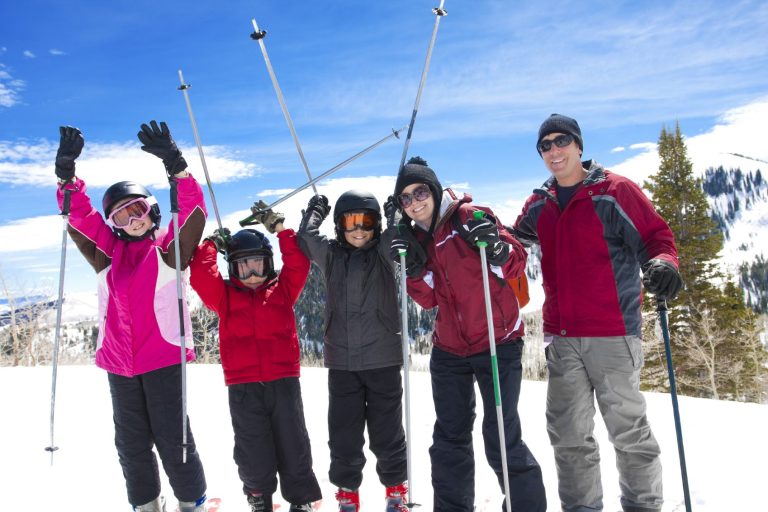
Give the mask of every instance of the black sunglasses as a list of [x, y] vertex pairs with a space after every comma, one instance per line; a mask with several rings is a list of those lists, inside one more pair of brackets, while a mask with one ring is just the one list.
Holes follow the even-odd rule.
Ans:
[[569, 134], [562, 134], [550, 140], [542, 140], [538, 143], [537, 147], [540, 153], [544, 153], [549, 151], [552, 147], [553, 144], [560, 148], [564, 148], [570, 144], [574, 141], [574, 137]]
[[402, 208], [406, 208], [410, 207], [414, 199], [419, 201], [423, 201], [430, 197], [431, 191], [427, 185], [421, 185], [414, 190], [412, 194], [408, 193], [401, 193], [398, 197], [398, 201]]

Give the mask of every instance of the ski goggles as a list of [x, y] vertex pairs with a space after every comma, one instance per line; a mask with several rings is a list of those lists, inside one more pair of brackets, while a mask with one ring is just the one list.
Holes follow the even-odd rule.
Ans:
[[145, 219], [151, 211], [152, 205], [148, 199], [143, 197], [139, 197], [121, 205], [111, 212], [107, 220], [109, 223], [118, 228], [123, 228], [129, 226], [131, 222], [135, 220], [139, 221]]
[[346, 232], [352, 232], [359, 228], [366, 231], [370, 231], [374, 230], [378, 222], [378, 216], [372, 212], [348, 212], [341, 215], [340, 221], [340, 227]]
[[272, 270], [272, 261], [270, 256], [247, 256], [231, 261], [229, 265], [230, 274], [240, 280], [246, 280], [252, 276], [261, 277], [267, 277]]
[[424, 185], [420, 185], [411, 193], [402, 193], [397, 197], [398, 201], [402, 208], [406, 208], [410, 207], [414, 199], [420, 201], [424, 201], [431, 196], [431, 191], [428, 186]]
[[569, 134], [562, 134], [550, 140], [543, 140], [539, 141], [537, 147], [540, 153], [544, 153], [549, 151], [552, 147], [553, 144], [560, 148], [564, 148], [570, 144], [574, 141], [574, 137]]

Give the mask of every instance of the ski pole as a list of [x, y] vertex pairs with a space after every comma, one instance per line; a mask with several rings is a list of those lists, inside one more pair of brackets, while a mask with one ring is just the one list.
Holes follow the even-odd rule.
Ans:
[[[252, 24], [255, 31], [251, 34], [251, 38], [257, 41], [259, 45], [266, 64], [267, 69], [277, 96], [281, 109], [289, 128], [300, 158], [308, 178], [311, 183], [312, 177], [306, 161], [292, 120], [284, 100], [284, 98], [273, 69], [263, 40], [268, 32], [259, 29], [255, 19], [252, 19]], [[317, 187], [312, 183], [312, 187], [315, 195], [318, 195]]]
[[404, 145], [400, 165], [398, 169], [402, 169], [405, 163], [406, 158], [421, 97], [428, 73], [435, 41], [441, 18], [447, 15], [447, 11], [443, 7], [446, 0], [441, 0], [439, 7], [435, 7], [432, 11], [436, 16], [431, 38], [428, 47], [424, 66], [422, 72], [408, 131]]
[[179, 237], [179, 214], [177, 182], [175, 176], [169, 179], [170, 187], [170, 201], [172, 217], [172, 221], [174, 226], [174, 242], [178, 308], [180, 326], [179, 327], [181, 358], [181, 379], [182, 401], [182, 447], [183, 451], [182, 462], [186, 464], [187, 454], [187, 407], [186, 384], [186, 350], [185, 329], [181, 269], [181, 257]]
[[67, 189], [63, 189], [63, 206], [60, 214], [63, 220], [62, 245], [60, 267], [56, 322], [52, 359], [52, 377], [51, 394], [50, 417], [50, 445], [45, 448], [51, 455], [51, 467], [53, 464], [53, 454], [58, 448], [54, 443], [54, 426], [58, 360], [59, 348], [60, 332], [62, 316], [63, 294], [66, 256], [67, 236], [67, 230], [70, 208], [70, 198], [71, 190]]
[[411, 440], [410, 394], [409, 372], [410, 368], [407, 299], [406, 250], [399, 250], [400, 262], [400, 271], [401, 311], [401, 328], [403, 363], [404, 386], [405, 402], [405, 419], [407, 463], [408, 495], [408, 501], [405, 505], [410, 509], [416, 506], [413, 489], [414, 489], [412, 471]]
[[[500, 392], [500, 386], [494, 329], [490, 293], [490, 288], [485, 249], [487, 242], [477, 240], [476, 244], [479, 249], [481, 265], [487, 322], [488, 326], [489, 340], [496, 411], [498, 429], [499, 433], [500, 449], [504, 482], [506, 501], [505, 500], [507, 512], [511, 512], [511, 496], [509, 482], [506, 452], [506, 447], [502, 406]], [[475, 219], [480, 219], [484, 217], [484, 212], [480, 211], [475, 211], [473, 215]]]
[[670, 338], [668, 326], [667, 310], [667, 304], [665, 298], [656, 297], [657, 303], [657, 310], [660, 324], [665, 345], [666, 357], [670, 384], [670, 388], [676, 432], [678, 449], [686, 512], [691, 512], [691, 504], [687, 473], [682, 432], [677, 395], [674, 368], [672, 359]]
[[[404, 126], [398, 130], [392, 130], [392, 133], [345, 160], [289, 193], [269, 205], [266, 209], [270, 209], [302, 191], [329, 176], [377, 147], [387, 140], [393, 137], [398, 138], [400, 133], [407, 127]], [[254, 224], [254, 215], [251, 215], [238, 222], [242, 226]]]
[[197, 147], [211, 198], [212, 204], [217, 221], [219, 229], [222, 229], [222, 225], [211, 181], [209, 175], [196, 123], [188, 93], [188, 89], [191, 88], [191, 84], [186, 84], [183, 77], [182, 70], [179, 68], [178, 73], [181, 84], [177, 89], [183, 92], [184, 97]]

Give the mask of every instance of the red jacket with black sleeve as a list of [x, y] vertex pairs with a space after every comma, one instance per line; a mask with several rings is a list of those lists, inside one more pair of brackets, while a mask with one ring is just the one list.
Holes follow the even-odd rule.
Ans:
[[286, 229], [277, 234], [282, 255], [283, 265], [280, 274], [253, 290], [245, 287], [235, 278], [225, 280], [219, 272], [217, 265], [217, 252], [214, 244], [209, 240], [198, 246], [190, 265], [192, 286], [207, 307], [217, 313], [219, 319], [220, 353], [226, 385], [254, 382], [266, 382], [288, 377], [298, 377], [300, 373], [300, 355], [293, 307], [303, 289], [311, 263], [298, 248], [295, 231]]
[[[471, 246], [457, 230], [453, 216], [459, 216], [460, 225], [465, 225], [477, 209], [493, 215], [489, 208], [471, 205], [471, 196], [465, 193], [462, 199], [456, 199], [448, 188], [443, 197], [440, 217], [431, 240], [426, 242], [427, 234], [419, 228], [415, 229], [417, 238], [426, 244], [427, 260], [424, 274], [418, 278], [407, 278], [407, 293], [424, 309], [438, 308], [432, 341], [435, 346], [457, 356], [464, 357], [489, 350], [488, 326], [485, 307], [480, 255], [477, 248]], [[496, 345], [510, 343], [524, 335], [524, 329], [515, 293], [505, 280], [523, 274], [528, 254], [523, 247], [496, 219], [501, 239], [510, 246], [510, 258], [501, 266], [489, 265], [489, 280]]]
[[640, 267], [650, 259], [659, 258], [678, 266], [673, 233], [638, 186], [630, 180], [606, 170], [598, 164], [588, 161], [583, 164], [588, 173], [564, 209], [560, 209], [556, 196], [556, 180], [552, 177], [527, 199], [512, 229], [513, 234], [525, 245], [540, 244], [545, 301], [543, 307], [544, 333], [570, 337], [588, 337], [641, 335], [641, 286]]

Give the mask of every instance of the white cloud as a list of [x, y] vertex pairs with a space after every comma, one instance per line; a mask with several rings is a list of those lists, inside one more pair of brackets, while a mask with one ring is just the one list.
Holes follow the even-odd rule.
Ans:
[[[168, 188], [167, 179], [157, 158], [142, 151], [137, 147], [137, 143], [117, 143], [107, 144], [86, 142], [85, 150], [77, 162], [77, 175], [83, 178], [89, 185], [105, 187], [128, 176], [134, 180], [156, 189]], [[0, 182], [15, 185], [50, 186], [54, 179], [53, 168], [57, 144], [48, 140], [32, 143], [0, 141]], [[211, 181], [216, 184], [252, 176], [258, 169], [256, 165], [241, 161], [231, 157], [228, 149], [222, 146], [208, 146], [203, 148]], [[199, 181], [204, 182], [204, 174], [200, 160], [192, 155], [197, 155], [196, 147], [182, 147], [182, 152], [188, 156], [189, 171], [195, 175]]]
[[657, 145], [657, 143], [653, 142], [644, 142], [640, 143], [635, 143], [630, 145], [629, 148], [632, 150], [641, 150], [645, 151], [650, 150], [655, 150]]
[[58, 56], [67, 55], [66, 52], [63, 51], [58, 49], [52, 48], [54, 49], [50, 49], [49, 52], [51, 55]]
[[24, 50], [23, 53], [22, 53], [24, 57], [34, 59], [32, 58], [36, 58], [36, 56], [32, 51], [28, 50]]
[[625, 151], [625, 147], [621, 146], [618, 146], [613, 148], [609, 151], [612, 153], [618, 153], [623, 152]]
[[24, 89], [25, 85], [24, 81], [15, 78], [8, 72], [7, 68], [4, 64], [0, 63], [0, 107], [12, 107], [20, 101], [20, 91]]

